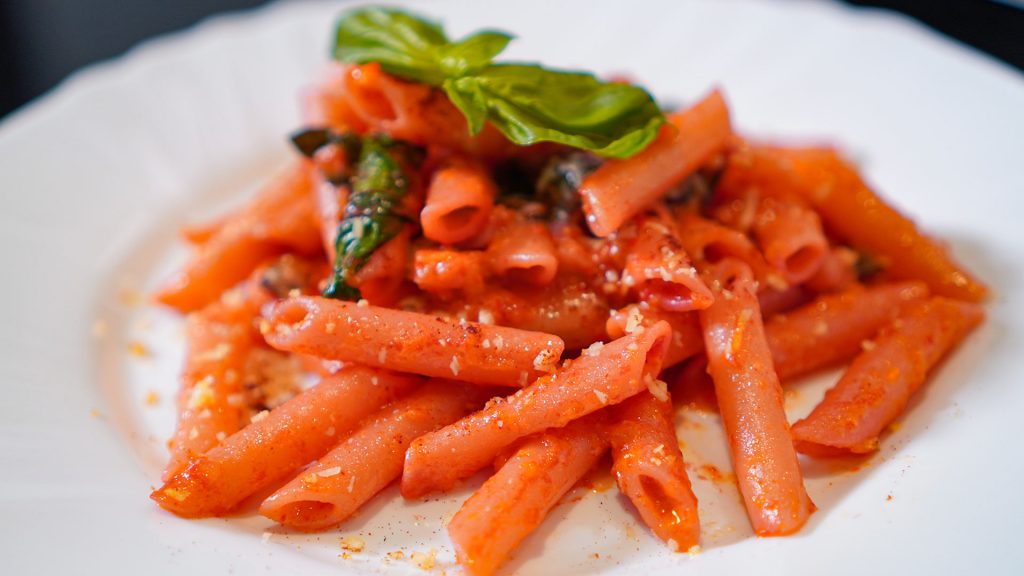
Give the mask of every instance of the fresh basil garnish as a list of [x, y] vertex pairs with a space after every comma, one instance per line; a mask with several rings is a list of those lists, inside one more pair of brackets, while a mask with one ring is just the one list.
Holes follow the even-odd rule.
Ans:
[[363, 267], [376, 250], [399, 233], [410, 218], [401, 212], [402, 201], [409, 189], [410, 177], [406, 170], [419, 164], [421, 157], [419, 150], [405, 143], [394, 141], [387, 137], [378, 135], [363, 138], [357, 169], [351, 180], [351, 188], [336, 237], [336, 253], [330, 281], [322, 295], [329, 298], [355, 300], [360, 298], [359, 290], [351, 284], [353, 275]]
[[472, 134], [477, 134], [488, 120], [515, 144], [528, 145], [540, 142], [555, 142], [609, 157], [624, 158], [642, 151], [656, 136], [659, 128], [665, 121], [663, 114], [646, 90], [630, 84], [602, 82], [589, 73], [551, 70], [536, 64], [495, 64], [491, 61], [505, 48], [512, 37], [501, 32], [485, 31], [456, 42], [451, 42], [438, 24], [398, 10], [382, 8], [360, 8], [344, 14], [338, 23], [334, 53], [335, 58], [343, 62], [358, 64], [378, 63], [384, 71], [405, 79], [441, 88], [466, 117]]

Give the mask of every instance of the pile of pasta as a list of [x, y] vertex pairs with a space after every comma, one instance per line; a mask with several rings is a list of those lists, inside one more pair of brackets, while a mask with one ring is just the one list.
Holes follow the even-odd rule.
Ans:
[[[450, 490], [489, 466], [494, 472], [462, 505], [447, 527], [459, 563], [471, 574], [491, 574], [573, 486], [609, 452], [614, 479], [651, 531], [675, 550], [686, 551], [700, 543], [698, 508], [673, 424], [673, 397], [686, 387], [712, 385], [726, 433], [737, 484], [756, 535], [773, 536], [797, 532], [815, 509], [802, 481], [798, 452], [814, 458], [870, 453], [936, 364], [982, 321], [986, 287], [952, 260], [947, 251], [871, 190], [851, 164], [832, 148], [789, 148], [746, 141], [733, 132], [725, 99], [716, 91], [672, 114], [650, 147], [627, 159], [603, 159], [558, 145], [514, 146], [490, 127], [471, 137], [463, 118], [437, 89], [396, 79], [372, 65], [337, 65], [305, 99], [305, 125], [358, 138], [383, 137], [415, 149], [417, 161], [404, 166], [400, 227], [346, 279], [358, 298], [321, 297], [339, 249], [338, 228], [350, 214], [354, 190], [332, 176], [355, 165], [344, 138], [331, 137], [267, 184], [248, 205], [222, 219], [184, 229], [192, 259], [159, 291], [158, 300], [187, 314], [187, 351], [170, 460], [153, 500], [186, 519], [225, 515], [260, 493], [259, 514], [298, 531], [321, 531], [340, 525], [395, 480], [408, 500]], [[783, 385], [805, 374], [847, 363], [842, 376], [806, 418], [790, 424], [783, 409]], [[267, 365], [285, 362], [317, 380], [305, 389], [267, 395]], [[368, 231], [350, 230], [356, 242]]]

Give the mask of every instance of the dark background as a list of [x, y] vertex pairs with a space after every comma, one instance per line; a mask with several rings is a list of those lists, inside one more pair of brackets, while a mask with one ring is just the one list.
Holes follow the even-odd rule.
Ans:
[[[116, 56], [147, 37], [186, 27], [211, 14], [261, 5], [267, 0], [0, 0], [0, 117], [49, 89], [73, 71], [89, 63]], [[846, 0], [849, 4], [890, 8], [911, 16], [941, 32], [988, 53], [1024, 71], [1024, 0]]]

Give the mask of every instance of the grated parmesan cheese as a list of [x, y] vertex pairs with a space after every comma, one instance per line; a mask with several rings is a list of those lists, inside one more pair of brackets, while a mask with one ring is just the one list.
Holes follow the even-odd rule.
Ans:
[[607, 394], [597, 389], [592, 389], [593, 392], [598, 399], [602, 404], [607, 404], [608, 399]]
[[263, 410], [258, 413], [252, 416], [251, 423], [256, 423], [266, 418], [269, 414], [269, 410]]
[[410, 561], [419, 568], [425, 571], [429, 571], [435, 568], [437, 551], [432, 549], [426, 553], [415, 551], [410, 556]]
[[365, 299], [361, 299], [357, 301], [357, 306], [361, 308], [365, 308], [369, 307], [369, 302]]
[[149, 351], [143, 343], [136, 341], [132, 341], [128, 346], [128, 350], [131, 355], [138, 357], [145, 357], [150, 355]]
[[315, 474], [320, 477], [325, 478], [335, 476], [341, 473], [341, 466], [335, 466], [320, 471]]
[[230, 353], [232, 348], [230, 344], [223, 342], [213, 347], [213, 348], [195, 356], [194, 360], [202, 362], [207, 361], [216, 361], [223, 360]]
[[187, 406], [189, 409], [194, 410], [214, 405], [216, 400], [213, 391], [212, 387], [214, 383], [214, 379], [212, 375], [207, 375], [196, 382], [190, 394]]
[[361, 538], [357, 536], [346, 536], [341, 539], [340, 545], [343, 550], [358, 553], [364, 550], [365, 546], [365, 541]]
[[638, 307], [631, 307], [628, 313], [626, 322], [625, 331], [626, 334], [631, 334], [635, 332], [640, 328], [644, 318]]
[[478, 322], [482, 324], [487, 324], [492, 325], [495, 323], [495, 319], [493, 315], [489, 310], [485, 309], [480, 309], [478, 312]]
[[539, 371], [550, 372], [554, 370], [553, 364], [554, 356], [554, 352], [549, 349], [544, 349], [539, 352], [533, 361], [534, 368]]
[[598, 341], [593, 343], [587, 348], [583, 350], [583, 354], [587, 356], [594, 357], [598, 356], [600, 352], [604, 345], [603, 342]]
[[661, 380], [650, 378], [652, 379], [647, 379], [647, 387], [649, 392], [658, 400], [662, 402], [668, 402], [670, 398], [668, 391], [667, 383]]

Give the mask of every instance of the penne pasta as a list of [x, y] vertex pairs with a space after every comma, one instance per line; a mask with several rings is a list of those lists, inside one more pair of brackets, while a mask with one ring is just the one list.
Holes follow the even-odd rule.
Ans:
[[703, 351], [704, 343], [698, 315], [694, 312], [682, 313], [663, 311], [636, 304], [631, 304], [609, 315], [606, 327], [609, 336], [614, 339], [622, 337], [637, 326], [647, 327], [663, 320], [671, 326], [672, 336], [666, 354], [663, 366], [669, 368]]
[[190, 224], [186, 224], [179, 229], [179, 235], [188, 243], [196, 245], [202, 244], [206, 242], [216, 234], [230, 220], [232, 215], [228, 214], [220, 217], [214, 218], [206, 221]]
[[214, 447], [239, 429], [243, 418], [243, 410], [249, 409], [243, 387], [257, 387], [259, 374], [252, 374], [252, 360], [264, 344], [255, 326], [261, 307], [278, 295], [308, 288], [320, 272], [315, 265], [287, 255], [257, 269], [246, 282], [224, 294], [221, 298], [188, 317], [186, 325], [186, 355], [178, 401], [178, 416], [175, 434], [168, 443], [170, 458], [163, 476], [164, 481], [185, 467], [190, 461]]
[[731, 458], [750, 521], [755, 533], [761, 536], [777, 536], [793, 533], [801, 528], [815, 508], [805, 490], [783, 405], [783, 395], [766, 340], [749, 267], [739, 261], [726, 259], [704, 271], [715, 294], [715, 304], [699, 312], [705, 338], [709, 370], [713, 379], [720, 412], [728, 438]]
[[423, 436], [414, 441], [407, 454], [401, 484], [402, 494], [410, 500], [433, 492], [449, 490], [458, 482], [491, 463], [499, 452], [520, 438], [553, 427], [565, 426], [568, 422], [624, 400], [655, 384], [672, 333], [667, 323], [659, 323], [599, 347], [593, 347], [562, 368], [507, 397], [495, 399], [481, 410], [437, 431]]
[[414, 252], [413, 263], [413, 280], [421, 290], [436, 295], [446, 295], [460, 291], [468, 297], [478, 296], [485, 288], [486, 255], [480, 251], [465, 251], [426, 249], [419, 249]]
[[766, 320], [779, 314], [787, 312], [806, 304], [813, 299], [814, 294], [802, 285], [796, 285], [779, 290], [769, 287], [765, 287], [757, 293], [762, 315]]
[[621, 492], [629, 498], [649, 528], [675, 551], [685, 551], [699, 544], [700, 533], [697, 500], [692, 490], [676, 435], [673, 420], [671, 399], [667, 390], [661, 390], [658, 395], [645, 391], [614, 407], [611, 412], [613, 421], [609, 433], [613, 463], [612, 470]]
[[352, 285], [358, 288], [361, 296], [374, 305], [392, 305], [400, 293], [401, 284], [406, 277], [410, 239], [412, 232], [410, 228], [406, 227], [393, 238], [385, 243], [371, 256], [369, 260], [352, 278]]
[[329, 89], [320, 93], [317, 101], [312, 102], [311, 117], [327, 119], [331, 125], [342, 129], [351, 128], [361, 132], [383, 132], [395, 138], [419, 145], [431, 145], [456, 150], [479, 158], [490, 158], [506, 155], [512, 146], [493, 126], [487, 124], [479, 135], [471, 136], [465, 119], [442, 93], [427, 86], [403, 81], [381, 71], [380, 66], [373, 63], [368, 65], [339, 67], [334, 73]]
[[430, 315], [315, 297], [299, 297], [278, 302], [268, 311], [264, 334], [268, 343], [277, 349], [433, 377], [450, 378], [477, 384], [520, 386], [554, 370], [565, 346], [558, 336], [472, 322], [458, 322]]
[[988, 288], [952, 259], [945, 247], [919, 231], [916, 225], [871, 190], [851, 166], [832, 150], [818, 149], [794, 149], [777, 152], [792, 165], [800, 191], [821, 216], [827, 227], [848, 241], [853, 246], [868, 253], [882, 262], [892, 278], [924, 281], [934, 294], [976, 302], [987, 298]]
[[170, 458], [163, 475], [165, 481], [181, 470], [193, 459], [219, 444], [220, 440], [236, 432], [241, 424], [243, 402], [233, 400], [239, 397], [248, 353], [257, 344], [258, 335], [253, 333], [252, 320], [257, 317], [258, 309], [232, 310], [218, 301], [188, 318], [186, 329], [186, 342], [187, 352], [178, 402], [178, 414], [175, 434], [168, 443]]
[[857, 267], [858, 255], [855, 251], [846, 247], [840, 246], [831, 248], [823, 260], [821, 265], [817, 272], [807, 280], [806, 287], [817, 293], [831, 293], [841, 291], [850, 287], [858, 282], [859, 276]]
[[858, 285], [841, 293], [823, 296], [796, 310], [774, 316], [765, 323], [765, 331], [774, 366], [779, 378], [784, 381], [851, 359], [859, 352], [864, 341], [873, 337], [877, 331], [894, 318], [907, 303], [918, 301], [927, 296], [927, 288], [920, 282], [904, 282], [864, 288]]
[[165, 509], [179, 516], [191, 518], [217, 516], [228, 513], [247, 497], [284, 480], [302, 466], [323, 455], [363, 418], [381, 406], [412, 388], [419, 381], [415, 377], [360, 367], [346, 368], [292, 399], [228, 438], [223, 443], [195, 459], [183, 470], [175, 474], [151, 494], [151, 498]]
[[797, 449], [810, 455], [823, 456], [869, 453], [877, 450], [879, 436], [888, 425], [904, 411], [910, 398], [922, 385], [933, 366], [983, 320], [984, 314], [980, 307], [970, 303], [936, 297], [908, 305], [854, 361], [839, 381], [807, 417], [793, 425], [792, 432]]
[[[677, 217], [677, 232], [679, 240], [687, 254], [699, 262], [715, 263], [726, 257], [737, 259], [747, 264], [754, 272], [757, 277], [768, 277], [769, 267], [763, 256], [751, 240], [742, 233], [688, 211], [679, 211]], [[772, 284], [779, 285], [785, 282], [779, 277]]]
[[491, 393], [486, 389], [442, 380], [431, 380], [407, 395], [382, 408], [354, 433], [264, 501], [259, 510], [263, 516], [294, 529], [305, 531], [317, 531], [327, 529], [346, 520], [375, 495], [400, 476], [406, 449], [415, 438], [448, 424], [481, 405]]
[[336, 242], [339, 225], [341, 221], [342, 212], [348, 197], [348, 191], [347, 187], [332, 185], [318, 169], [313, 177], [313, 188], [317, 215], [319, 220], [321, 239], [328, 262], [334, 262], [336, 253]]
[[491, 274], [510, 282], [516, 282], [536, 286], [542, 286], [552, 282], [558, 271], [559, 258], [553, 239], [547, 227], [538, 222], [523, 221], [510, 223], [495, 233], [486, 251], [486, 257]]
[[684, 312], [708, 307], [713, 299], [710, 291], [700, 278], [675, 234], [667, 226], [652, 219], [645, 219], [640, 224], [636, 239], [628, 254], [622, 280], [625, 285], [634, 287], [641, 299], [656, 307], [675, 312]]
[[458, 562], [467, 573], [476, 576], [486, 576], [494, 573], [521, 541], [538, 527], [551, 509], [598, 461], [607, 448], [601, 413], [572, 422], [564, 428], [555, 428], [525, 439], [497, 471], [464, 503], [448, 525], [448, 533], [455, 549]]
[[219, 231], [198, 247], [190, 262], [157, 292], [156, 299], [162, 303], [184, 312], [195, 311], [215, 300], [225, 291], [246, 278], [260, 263], [289, 249], [302, 254], [314, 254], [320, 245], [320, 240], [311, 188], [310, 169], [304, 162], [293, 166], [270, 183], [252, 203], [226, 222]]
[[662, 197], [669, 189], [691, 174], [714, 154], [724, 148], [731, 134], [728, 109], [722, 95], [716, 90], [689, 108], [670, 115], [668, 125], [663, 127], [657, 139], [643, 151], [628, 159], [608, 161], [585, 179], [579, 191], [590, 230], [599, 237], [607, 237], [633, 217]]
[[490, 176], [483, 166], [469, 160], [463, 159], [452, 162], [436, 171], [427, 190], [426, 201], [420, 217], [424, 237], [442, 244], [455, 244], [479, 235], [487, 224], [498, 192]]
[[752, 230], [767, 261], [782, 277], [788, 284], [799, 284], [805, 282], [817, 273], [828, 254], [829, 246], [816, 213], [796, 202], [785, 202], [770, 198], [765, 198], [760, 203]]
[[560, 276], [553, 283], [543, 287], [515, 291], [508, 289], [492, 287], [475, 302], [481, 310], [492, 316], [496, 324], [557, 335], [565, 342], [566, 349], [579, 350], [596, 341], [606, 340], [605, 324], [609, 313], [608, 300], [584, 278], [566, 274]]

